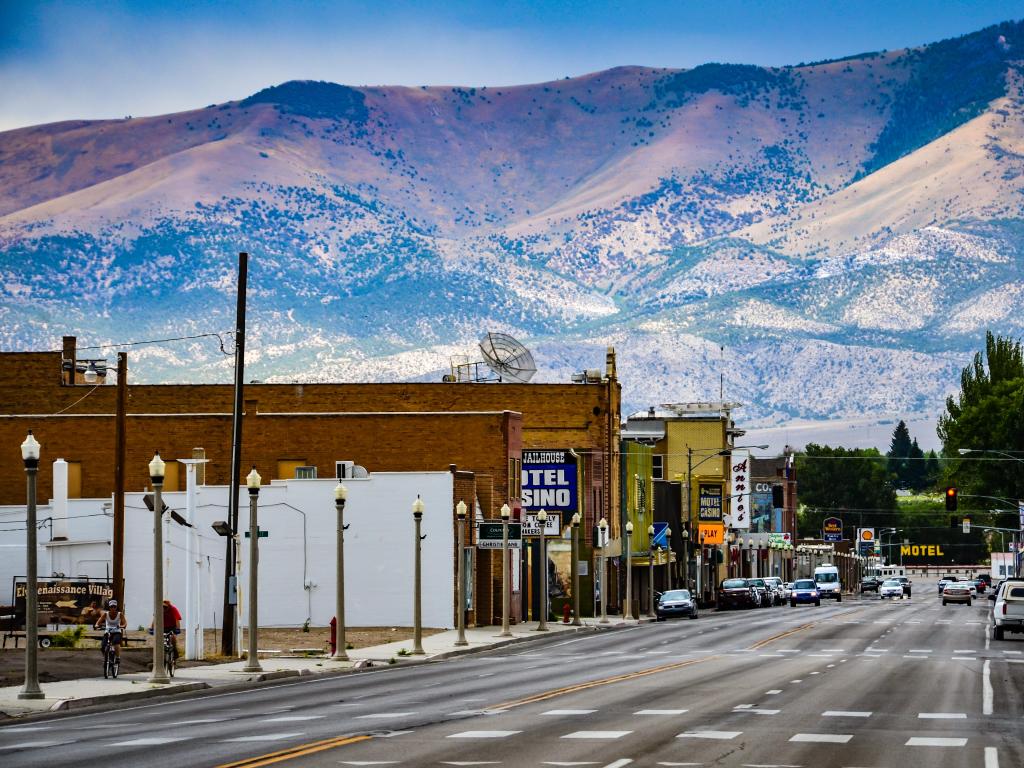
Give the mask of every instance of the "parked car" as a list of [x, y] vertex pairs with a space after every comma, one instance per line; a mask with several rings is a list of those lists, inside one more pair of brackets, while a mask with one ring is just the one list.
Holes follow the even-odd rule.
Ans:
[[791, 607], [796, 607], [797, 604], [804, 603], [812, 603], [819, 607], [821, 603], [821, 599], [816, 581], [812, 579], [799, 579], [793, 583], [791, 594], [789, 600]]
[[1005, 632], [1024, 632], [1024, 582], [1018, 581], [1008, 581], [1001, 586], [996, 594], [992, 613], [993, 623], [993, 638], [997, 640], [1003, 640]]
[[880, 599], [903, 598], [904, 594], [903, 584], [898, 580], [894, 578], [885, 580], [879, 589], [879, 595]]
[[775, 605], [783, 605], [788, 598], [788, 593], [782, 580], [780, 577], [764, 577], [764, 582], [771, 588], [774, 599], [773, 601]]
[[969, 606], [972, 604], [972, 600], [971, 587], [965, 582], [952, 582], [947, 584], [942, 593], [942, 604], [944, 606], [951, 602], [964, 603]]
[[760, 591], [746, 578], [731, 578], [722, 581], [718, 591], [718, 609], [722, 610], [730, 608], [755, 608], [761, 605]]
[[771, 607], [775, 604], [774, 599], [774, 594], [772, 588], [766, 583], [765, 579], [759, 577], [747, 579], [758, 592], [760, 597], [760, 607]]
[[861, 594], [871, 591], [878, 593], [882, 580], [876, 577], [867, 577], [861, 582], [860, 589]]
[[908, 577], [904, 576], [895, 576], [893, 578], [901, 583], [903, 588], [903, 592], [906, 597], [910, 598], [912, 595], [912, 581]]
[[670, 590], [661, 594], [656, 605], [656, 619], [661, 621], [667, 618], [685, 616], [691, 619], [698, 619], [698, 609], [696, 600], [688, 589]]
[[784, 602], [788, 602], [792, 588], [792, 584], [789, 582], [783, 582], [780, 578], [782, 594], [784, 598]]

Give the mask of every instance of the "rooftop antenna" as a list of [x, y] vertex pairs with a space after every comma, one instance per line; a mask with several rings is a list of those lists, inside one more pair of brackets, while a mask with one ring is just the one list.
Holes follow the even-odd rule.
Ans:
[[[514, 338], [507, 334], [495, 332], [488, 332], [480, 339], [479, 346], [483, 361], [470, 361], [469, 356], [455, 355], [451, 357], [451, 373], [443, 377], [444, 382], [467, 382], [478, 383], [491, 381], [525, 383], [529, 382], [537, 371], [536, 364], [529, 350]], [[481, 372], [481, 366], [485, 366], [492, 373]]]
[[525, 346], [509, 335], [489, 331], [481, 340], [479, 345], [485, 363], [498, 377], [499, 381], [509, 380], [519, 383], [528, 383], [535, 374], [537, 368], [531, 353]]

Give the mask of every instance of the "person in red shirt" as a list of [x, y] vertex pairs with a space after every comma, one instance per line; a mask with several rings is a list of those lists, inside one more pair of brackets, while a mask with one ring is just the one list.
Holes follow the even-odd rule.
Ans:
[[[180, 634], [180, 624], [182, 617], [179, 610], [167, 599], [163, 599], [163, 627], [165, 633], [169, 632], [173, 633], [172, 639], [175, 658], [178, 658], [179, 654], [177, 643], [177, 635]], [[150, 627], [150, 633], [154, 632], [152, 623]]]

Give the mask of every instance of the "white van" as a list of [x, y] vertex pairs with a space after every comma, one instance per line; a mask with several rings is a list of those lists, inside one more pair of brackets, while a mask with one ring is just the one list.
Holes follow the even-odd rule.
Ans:
[[837, 567], [829, 564], [823, 564], [815, 568], [814, 577], [821, 598], [827, 598], [834, 599], [840, 603], [842, 599], [842, 588]]

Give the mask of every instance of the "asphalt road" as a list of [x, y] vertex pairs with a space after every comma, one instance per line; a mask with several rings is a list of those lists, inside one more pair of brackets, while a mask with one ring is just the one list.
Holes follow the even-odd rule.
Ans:
[[842, 604], [725, 613], [606, 632], [553, 638], [501, 651], [426, 664], [127, 707], [114, 711], [62, 716], [0, 729], [0, 765], [49, 767], [66, 761], [154, 766], [285, 765], [294, 768], [347, 765], [700, 766], [843, 768], [902, 768], [913, 767], [1013, 768], [1024, 765], [1024, 635], [994, 642], [987, 631], [988, 600], [942, 608], [932, 585], [918, 581], [912, 601], [846, 600]]

